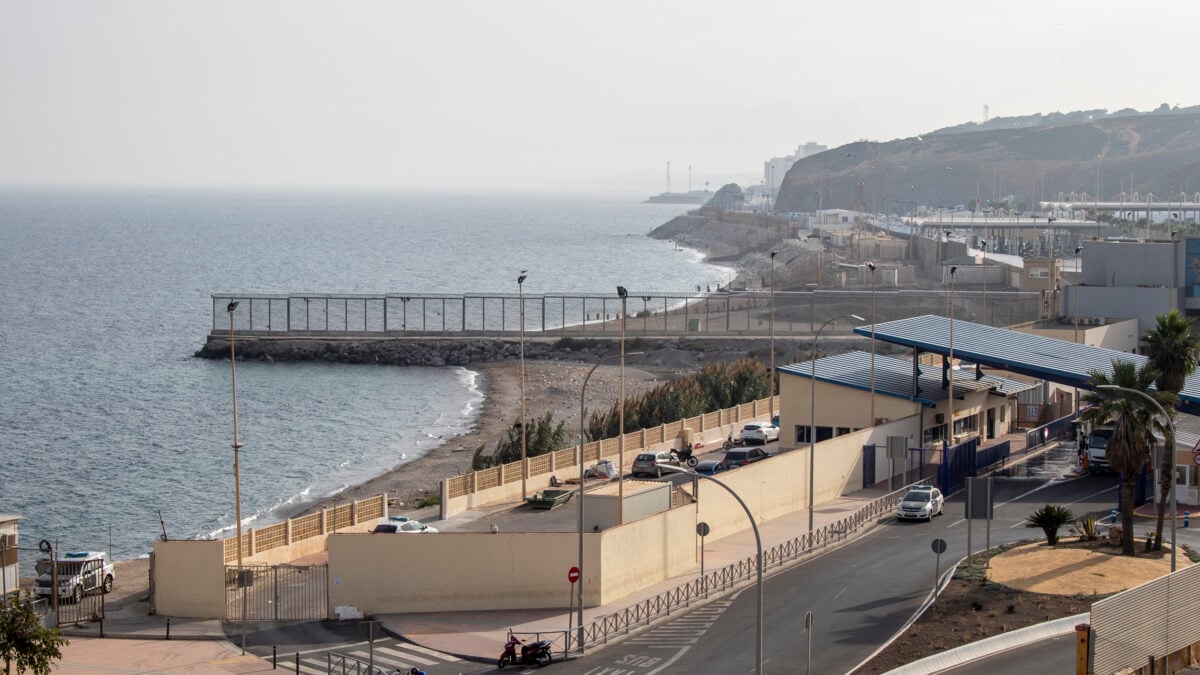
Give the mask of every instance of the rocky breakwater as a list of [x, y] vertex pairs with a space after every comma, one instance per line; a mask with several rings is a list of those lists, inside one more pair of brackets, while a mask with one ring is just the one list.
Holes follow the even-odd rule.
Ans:
[[[379, 364], [405, 366], [466, 366], [471, 364], [517, 360], [520, 356], [520, 342], [515, 340], [487, 339], [366, 338], [293, 338], [244, 336], [237, 338], [237, 355], [239, 360], [253, 360], [271, 362], [311, 362], [316, 361], [357, 364]], [[589, 361], [620, 349], [617, 341], [599, 340], [580, 341], [573, 340], [525, 340], [525, 355], [526, 359]], [[194, 355], [201, 358], [226, 360], [229, 356], [229, 339], [214, 334]]]

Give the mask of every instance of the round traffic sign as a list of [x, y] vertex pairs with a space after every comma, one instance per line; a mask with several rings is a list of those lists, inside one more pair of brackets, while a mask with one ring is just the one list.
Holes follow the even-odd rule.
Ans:
[[1193, 460], [1196, 465], [1200, 465], [1200, 454], [1196, 454], [1193, 456]]
[[710, 532], [710, 528], [707, 523], [702, 521], [696, 525], [696, 531], [698, 535], [702, 537], [706, 537]]
[[570, 583], [574, 584], [579, 580], [580, 576], [580, 569], [576, 566], [572, 566], [568, 572], [568, 579]]
[[946, 541], [940, 538], [936, 538], [931, 542], [931, 547], [932, 551], [939, 555], [945, 552], [947, 547]]

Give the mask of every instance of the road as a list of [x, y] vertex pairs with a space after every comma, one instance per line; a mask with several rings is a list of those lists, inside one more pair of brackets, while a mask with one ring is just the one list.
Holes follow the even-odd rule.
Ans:
[[[806, 673], [808, 637], [803, 626], [806, 611], [814, 612], [812, 673], [847, 673], [904, 626], [925, 599], [933, 585], [935, 557], [929, 546], [934, 538], [943, 538], [949, 547], [941, 559], [944, 567], [966, 555], [967, 523], [961, 517], [964, 508], [961, 495], [947, 502], [946, 514], [929, 523], [889, 522], [845, 546], [771, 577], [765, 581], [764, 634], [764, 671], [771, 672]], [[571, 671], [596, 675], [646, 674], [665, 672], [754, 672], [755, 595], [751, 587], [728, 599], [658, 625], [616, 645], [572, 663]], [[1027, 515], [1046, 502], [1066, 505], [1076, 513], [1106, 513], [1116, 498], [1116, 478], [1088, 476], [1071, 480], [996, 478], [994, 490], [996, 507], [991, 529], [992, 545], [1036, 536], [1022, 524]], [[978, 522], [974, 525], [973, 548], [977, 551], [984, 547], [984, 527]]]

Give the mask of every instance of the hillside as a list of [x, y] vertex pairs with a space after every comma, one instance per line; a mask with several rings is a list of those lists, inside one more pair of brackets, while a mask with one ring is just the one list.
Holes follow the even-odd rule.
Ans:
[[1159, 197], [1200, 191], [1200, 113], [1193, 108], [1178, 112], [1137, 115], [1115, 115], [1085, 122], [987, 130], [954, 127], [926, 135], [886, 142], [856, 142], [799, 160], [786, 175], [776, 202], [776, 211], [811, 211], [819, 207], [907, 213], [912, 205], [947, 206], [966, 204], [978, 195], [983, 202], [1013, 196], [1013, 204], [1033, 205], [1036, 201], [1056, 198], [1059, 192], [1096, 192], [1098, 179], [1102, 196], [1114, 198], [1122, 191], [1152, 192]]

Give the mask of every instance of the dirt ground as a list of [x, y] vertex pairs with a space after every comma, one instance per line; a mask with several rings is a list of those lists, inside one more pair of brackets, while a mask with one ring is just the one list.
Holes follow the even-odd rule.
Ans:
[[[982, 555], [977, 555], [968, 563], [963, 563], [932, 607], [899, 638], [858, 672], [881, 673], [930, 655], [1012, 630], [1089, 611], [1093, 601], [1158, 577], [1170, 571], [1169, 550], [1145, 553], [1139, 543], [1136, 557], [1120, 556], [1120, 549], [1103, 542], [1084, 542], [1073, 539], [1060, 539], [1058, 547], [1047, 547], [1044, 540], [997, 549], [987, 569]], [[1179, 566], [1192, 564], [1187, 555], [1179, 555]]]

